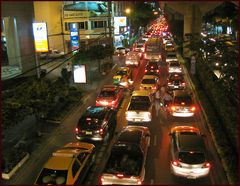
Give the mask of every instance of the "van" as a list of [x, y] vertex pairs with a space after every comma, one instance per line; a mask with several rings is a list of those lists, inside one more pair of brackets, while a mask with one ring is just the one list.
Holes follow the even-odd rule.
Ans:
[[145, 47], [144, 59], [151, 60], [161, 60], [162, 58], [162, 49], [163, 45], [162, 43], [162, 39], [158, 38], [151, 38], [146, 42]]

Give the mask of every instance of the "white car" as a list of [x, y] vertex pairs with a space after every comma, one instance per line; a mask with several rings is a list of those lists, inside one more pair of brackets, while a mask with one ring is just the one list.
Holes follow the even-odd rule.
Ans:
[[131, 66], [131, 65], [135, 66], [139, 66], [140, 62], [140, 56], [138, 52], [134, 52], [133, 51], [129, 52], [126, 56], [126, 61], [125, 62], [126, 66]]
[[171, 128], [170, 137], [171, 135], [171, 158], [170, 167], [171, 171], [175, 176], [184, 177], [188, 179], [194, 179], [204, 177], [209, 175], [211, 164], [209, 163], [203, 138], [203, 136], [198, 128], [191, 126], [178, 126]]
[[171, 61], [178, 61], [177, 57], [175, 52], [168, 52], [166, 56], [166, 62], [169, 63]]

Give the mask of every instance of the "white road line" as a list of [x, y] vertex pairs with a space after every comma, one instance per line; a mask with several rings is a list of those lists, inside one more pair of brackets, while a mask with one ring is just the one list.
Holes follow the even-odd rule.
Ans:
[[157, 135], [154, 135], [154, 141], [153, 146], [156, 146], [157, 144]]

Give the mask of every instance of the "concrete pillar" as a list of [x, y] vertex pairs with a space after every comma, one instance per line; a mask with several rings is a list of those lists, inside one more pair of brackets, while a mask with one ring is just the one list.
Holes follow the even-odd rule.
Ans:
[[6, 37], [6, 42], [8, 57], [10, 67], [11, 66], [17, 66], [21, 68], [21, 60], [19, 44], [18, 36], [17, 31], [17, 26], [16, 21], [14, 17], [3, 17], [4, 23], [4, 33]]

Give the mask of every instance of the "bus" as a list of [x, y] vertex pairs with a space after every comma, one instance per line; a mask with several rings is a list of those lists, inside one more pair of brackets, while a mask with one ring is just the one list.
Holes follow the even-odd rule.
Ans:
[[144, 59], [149, 60], [155, 60], [160, 61], [162, 58], [163, 43], [161, 38], [149, 38], [149, 39], [145, 44], [145, 48]]

